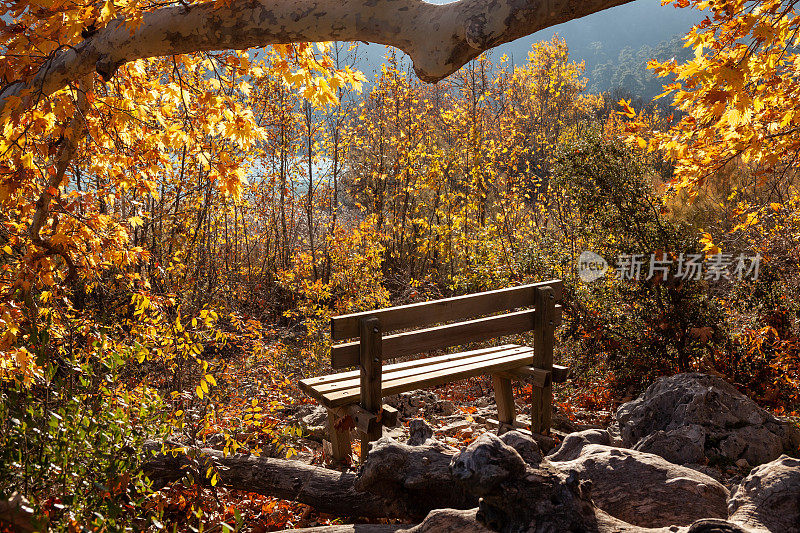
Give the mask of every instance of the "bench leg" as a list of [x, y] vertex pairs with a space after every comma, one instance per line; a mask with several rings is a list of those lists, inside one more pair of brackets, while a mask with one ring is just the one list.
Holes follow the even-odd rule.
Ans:
[[[378, 414], [381, 408], [382, 392], [382, 338], [381, 327], [379, 319], [374, 317], [362, 318], [359, 324], [360, 330], [360, 345], [359, 349], [360, 363], [360, 387], [361, 407], [372, 414]], [[366, 431], [359, 431], [361, 444], [360, 458], [363, 463], [370, 450], [372, 442], [382, 438], [382, 428], [381, 424], [369, 425]]]
[[350, 428], [340, 430], [336, 428], [336, 423], [341, 419], [338, 410], [328, 409], [328, 427], [331, 446], [331, 456], [334, 463], [346, 463], [352, 451], [351, 447]]
[[514, 399], [513, 394], [512, 382], [510, 378], [505, 377], [495, 374], [492, 377], [496, 403], [498, 410], [498, 418], [500, 425], [497, 432], [501, 433], [510, 428], [513, 429], [516, 416]]
[[549, 434], [551, 425], [553, 396], [552, 385], [541, 387], [534, 385], [532, 392], [531, 419], [531, 430], [536, 433], [543, 435]]
[[359, 432], [361, 447], [361, 462], [365, 459], [371, 448], [371, 443], [381, 438], [382, 434], [382, 424], [375, 424], [375, 428], [370, 428], [370, 432]]
[[[555, 305], [553, 288], [549, 287], [536, 288], [534, 303], [537, 311], [535, 316], [534, 343], [534, 357], [533, 366], [552, 373], [553, 367], [555, 314]], [[532, 388], [531, 423], [531, 431], [543, 435], [549, 434], [551, 423], [551, 416], [553, 395], [551, 382], [540, 387], [534, 384]]]

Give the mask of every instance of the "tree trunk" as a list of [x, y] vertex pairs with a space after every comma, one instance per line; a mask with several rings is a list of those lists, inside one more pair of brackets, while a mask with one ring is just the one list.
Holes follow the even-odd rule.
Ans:
[[[239, 455], [230, 455], [226, 457], [219, 450], [189, 448], [183, 453], [158, 453], [143, 464], [143, 471], [153, 482], [155, 488], [160, 488], [170, 482], [180, 479], [189, 471], [198, 482], [209, 484], [210, 474], [216, 473], [218, 478], [217, 486], [263, 494], [307, 504], [321, 512], [343, 516], [351, 516], [375, 518], [386, 517], [397, 517], [378, 496], [355, 489], [356, 475], [307, 464], [298, 461]], [[161, 443], [153, 443], [147, 447], [154, 451], [160, 451]], [[214, 467], [213, 472], [208, 472], [209, 467]]]
[[[146, 448], [154, 456], [144, 463], [143, 470], [158, 489], [181, 478], [189, 471], [197, 482], [209, 484], [210, 477], [216, 472], [217, 486], [263, 494], [307, 504], [324, 513], [353, 517], [422, 519], [432, 510], [438, 508], [468, 509], [477, 505], [477, 497], [455, 485], [448, 466], [457, 450], [430, 439], [422, 446], [410, 446], [385, 438], [376, 442], [358, 475], [306, 464], [299, 461], [240, 455], [223, 456], [221, 451], [210, 449], [184, 448], [182, 452], [160, 453], [162, 444], [154, 442], [148, 444]], [[168, 449], [181, 449], [179, 444], [167, 444]]]

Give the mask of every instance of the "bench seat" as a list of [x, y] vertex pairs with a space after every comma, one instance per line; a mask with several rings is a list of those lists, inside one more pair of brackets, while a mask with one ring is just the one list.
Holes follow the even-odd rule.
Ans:
[[[466, 378], [512, 370], [530, 365], [533, 357], [533, 348], [514, 344], [505, 345], [386, 365], [382, 366], [382, 397], [399, 393], [438, 385]], [[326, 407], [331, 408], [360, 402], [360, 371], [351, 371], [300, 380], [300, 387], [307, 394], [316, 399]]]

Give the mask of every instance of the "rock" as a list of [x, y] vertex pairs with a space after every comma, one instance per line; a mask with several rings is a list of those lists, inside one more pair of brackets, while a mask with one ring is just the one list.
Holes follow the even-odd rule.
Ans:
[[528, 465], [539, 465], [543, 459], [543, 455], [537, 443], [532, 437], [515, 430], [508, 431], [499, 437], [503, 443], [515, 449], [517, 452]]
[[720, 469], [706, 465], [694, 464], [681, 465], [698, 471], [708, 476], [725, 485], [729, 491], [733, 490], [736, 486], [730, 484], [730, 480]]
[[758, 465], [773, 460], [783, 453], [793, 453], [800, 445], [800, 431], [764, 410], [721, 378], [698, 373], [687, 373], [658, 379], [638, 398], [621, 406], [616, 413], [614, 422], [609, 429], [614, 444], [658, 455], [676, 464], [703, 463], [707, 462], [732, 464], [739, 459], [746, 459], [750, 465]]
[[545, 461], [537, 466], [528, 465], [517, 451], [492, 433], [485, 433], [452, 458], [450, 469], [457, 484], [480, 498], [476, 520], [495, 531], [510, 532], [524, 532], [596, 531], [596, 509], [590, 499], [589, 484], [580, 482], [575, 475], [562, 473]]
[[641, 527], [662, 527], [674, 525], [686, 525], [703, 518], [726, 518], [728, 490], [718, 482], [708, 476], [691, 469], [673, 464], [658, 456], [638, 451], [595, 444], [584, 444], [577, 458], [567, 461], [551, 461], [552, 465], [566, 473], [576, 473], [580, 479], [590, 481], [592, 485], [591, 495], [596, 506], [616, 518]]
[[707, 462], [705, 451], [706, 432], [702, 426], [695, 424], [691, 424], [667, 431], [659, 430], [646, 436], [634, 445], [632, 449], [658, 455], [673, 463], [680, 464], [702, 464]]
[[455, 411], [455, 405], [449, 401], [441, 401], [436, 394], [430, 391], [422, 390], [414, 390], [416, 391], [406, 392], [384, 398], [383, 402], [398, 409], [400, 417], [407, 419], [418, 417], [421, 415], [443, 415], [447, 416], [452, 415]]
[[485, 397], [480, 397], [482, 398], [478, 398], [475, 402], [474, 401], [475, 407], [480, 408], [488, 407], [490, 403], [489, 400]]
[[750, 528], [785, 533], [800, 533], [800, 460], [783, 455], [772, 462], [756, 467], [741, 483], [728, 502], [729, 519]]
[[557, 405], [553, 405], [551, 416], [551, 428], [567, 433], [571, 433], [579, 431], [582, 429], [579, 424], [577, 424], [571, 420], [567, 414], [563, 412]]
[[740, 469], [745, 470], [749, 469], [750, 465], [746, 459], [740, 458], [742, 459], [738, 459], [735, 463]]
[[444, 416], [450, 416], [454, 414], [456, 410], [455, 404], [452, 401], [446, 400], [439, 402], [438, 406]]
[[[589, 523], [589, 529], [581, 528], [570, 530], [600, 533], [763, 533], [743, 528], [729, 521], [717, 519], [705, 519], [699, 520], [686, 527], [644, 528], [628, 524], [597, 510], [595, 521]], [[463, 510], [445, 509], [438, 509], [430, 512], [423, 522], [407, 529], [397, 525], [396, 533], [489, 533], [498, 530], [488, 528], [476, 520], [480, 509]], [[374, 531], [370, 527], [391, 527], [368, 524], [358, 525], [330, 526], [321, 528], [285, 530], [287, 533], [345, 533], [383, 533], [390, 530], [379, 529]], [[545, 529], [535, 522], [526, 527], [515, 529], [504, 528], [499, 531], [527, 532], [555, 532], [568, 531], [564, 529]], [[348, 529], [363, 527], [366, 529]]]
[[408, 430], [409, 429], [401, 425], [397, 425], [399, 426], [391, 428], [382, 427], [382, 437], [386, 437], [401, 441], [406, 441], [409, 437]]
[[440, 431], [446, 435], [455, 435], [464, 431], [471, 428], [471, 422], [464, 420], [458, 420], [441, 428]]
[[610, 445], [610, 437], [607, 430], [591, 429], [567, 435], [561, 445], [549, 454], [547, 457], [550, 461], [566, 461], [576, 459], [581, 453], [584, 446], [591, 444]]
[[302, 417], [301, 421], [304, 426], [324, 426], [327, 422], [327, 409], [322, 406], [317, 406], [309, 413]]
[[490, 533], [493, 531], [476, 520], [477, 509], [464, 510], [446, 509], [438, 509], [430, 512], [422, 523], [408, 529], [399, 530], [398, 533]]
[[417, 418], [410, 421], [409, 424], [409, 437], [407, 443], [411, 446], [418, 446], [424, 444], [427, 440], [432, 438], [434, 433], [432, 428], [427, 423], [424, 419]]
[[300, 425], [306, 434], [317, 439], [328, 438], [327, 418], [327, 408], [320, 406], [316, 406], [310, 413], [303, 416], [300, 420]]

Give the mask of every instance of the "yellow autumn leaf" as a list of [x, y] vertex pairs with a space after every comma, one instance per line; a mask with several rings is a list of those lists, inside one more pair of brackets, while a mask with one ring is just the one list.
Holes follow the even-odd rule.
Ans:
[[103, 5], [100, 16], [102, 20], [107, 21], [113, 18], [115, 11], [113, 0], [106, 0]]
[[714, 244], [712, 236], [710, 233], [703, 233], [699, 241], [703, 246], [703, 251], [708, 255], [716, 255], [721, 253], [721, 248], [715, 244]]

